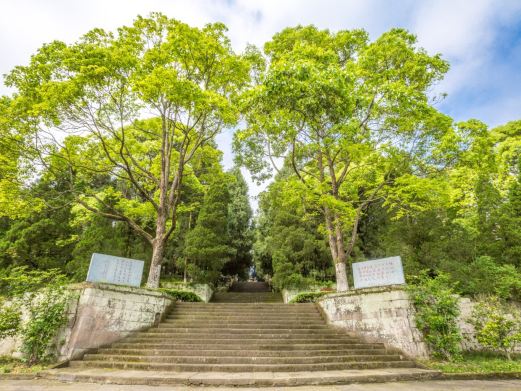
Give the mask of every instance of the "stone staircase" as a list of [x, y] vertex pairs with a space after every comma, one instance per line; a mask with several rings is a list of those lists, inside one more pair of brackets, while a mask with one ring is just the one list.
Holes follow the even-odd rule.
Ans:
[[[284, 384], [332, 384], [340, 382], [349, 382], [349, 375], [357, 371], [375, 377], [374, 370], [381, 374], [401, 374], [398, 379], [429, 377], [433, 372], [416, 368], [416, 364], [397, 351], [387, 349], [382, 343], [369, 343], [355, 336], [327, 325], [315, 304], [282, 304], [281, 296], [257, 285], [237, 287], [231, 292], [219, 294], [212, 303], [177, 303], [172, 311], [158, 327], [139, 332], [109, 346], [85, 355], [83, 360], [71, 361], [69, 371], [91, 370], [83, 373], [83, 381], [102, 381], [99, 377], [107, 376], [106, 372], [100, 373], [92, 372], [99, 368], [141, 373], [140, 379], [156, 378], [160, 372], [162, 381], [154, 383], [137, 381], [125, 382], [128, 377], [110, 378], [107, 382], [127, 384], [194, 384], [193, 374], [203, 374], [195, 384], [208, 385], [269, 385], [274, 386]], [[259, 289], [252, 293], [246, 289]], [[359, 373], [356, 381], [361, 382]]]

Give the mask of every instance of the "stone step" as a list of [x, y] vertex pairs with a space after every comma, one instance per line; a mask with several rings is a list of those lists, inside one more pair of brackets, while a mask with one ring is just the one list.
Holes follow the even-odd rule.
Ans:
[[402, 361], [381, 361], [359, 362], [340, 362], [304, 364], [262, 364], [258, 365], [254, 364], [180, 364], [158, 363], [146, 363], [123, 361], [70, 361], [70, 367], [89, 367], [106, 368], [129, 369], [160, 371], [170, 371], [185, 372], [189, 371], [198, 372], [281, 372], [308, 371], [340, 370], [351, 369], [369, 369], [394, 367], [407, 368], [414, 368], [416, 364], [412, 361]]
[[[220, 302], [217, 300], [228, 300], [232, 299], [239, 300], [254, 300], [254, 302], [262, 302], [262, 300], [271, 300], [274, 302], [282, 302], [282, 296], [278, 293], [264, 292], [266, 293], [215, 293], [212, 299], [212, 303]], [[225, 302], [232, 302], [230, 301], [222, 301]]]
[[184, 333], [182, 334], [169, 334], [165, 335], [159, 334], [150, 334], [138, 335], [126, 338], [125, 341], [130, 342], [139, 342], [160, 341], [164, 342], [173, 341], [188, 341], [196, 339], [199, 341], [205, 341], [208, 345], [217, 344], [221, 344], [232, 341], [246, 344], [253, 343], [264, 340], [270, 343], [280, 343], [284, 341], [295, 343], [299, 343], [300, 341], [311, 342], [327, 341], [333, 343], [339, 343], [343, 342], [350, 343], [356, 343], [361, 341], [359, 339], [350, 337], [334, 337], [330, 335], [319, 335], [311, 334], [307, 335], [301, 334], [242, 334], [238, 335], [232, 334], [220, 334], [208, 333], [204, 334], [190, 333]]
[[175, 309], [169, 314], [174, 316], [179, 315], [215, 316], [230, 317], [236, 317], [238, 316], [244, 319], [250, 318], [256, 319], [263, 318], [267, 316], [274, 317], [299, 317], [320, 316], [319, 312], [315, 310], [306, 312], [307, 313], [299, 312], [293, 312], [275, 311], [252, 311], [248, 312], [244, 311], [240, 312], [231, 310], [183, 310]]
[[271, 291], [261, 292], [230, 292], [232, 291], [224, 292], [217, 292], [214, 294], [225, 297], [227, 296], [232, 297], [264, 297], [281, 296], [281, 294], [277, 292], [273, 292], [270, 290]]
[[163, 322], [159, 324], [159, 327], [168, 327], [181, 326], [185, 324], [191, 327], [203, 327], [223, 325], [241, 325], [245, 326], [250, 325], [254, 326], [257, 325], [289, 326], [287, 327], [298, 326], [323, 326], [328, 327], [321, 318], [314, 318], [297, 320], [295, 319], [252, 319], [230, 318], [225, 318], [221, 319], [217, 318], [173, 318], [165, 319]]
[[[295, 386], [309, 386], [305, 389], [314, 389], [311, 387], [346, 384], [397, 382], [430, 380], [441, 377], [441, 372], [419, 368], [394, 368], [355, 370], [347, 370], [303, 372], [257, 372], [253, 377], [251, 373], [214, 372], [210, 373], [143, 371], [136, 370], [128, 371], [115, 369], [110, 371], [94, 368], [62, 368], [46, 370], [40, 374], [45, 379], [70, 382], [130, 385], [204, 387], [213, 387], [217, 386], [228, 387], [270, 387], [277, 388]], [[379, 389], [385, 389], [385, 386], [378, 386]]]
[[330, 356], [287, 357], [246, 357], [224, 356], [156, 356], [130, 355], [89, 354], [85, 354], [83, 361], [90, 361], [129, 362], [154, 363], [202, 364], [221, 364], [225, 365], [232, 364], [270, 365], [281, 364], [291, 364], [295, 365], [306, 364], [318, 364], [325, 363], [350, 362], [399, 361], [402, 357], [399, 355], [386, 354]]
[[326, 327], [304, 328], [296, 328], [292, 329], [288, 328], [243, 328], [221, 327], [209, 328], [193, 327], [180, 328], [182, 327], [161, 327], [163, 328], [152, 329], [140, 332], [139, 335], [159, 335], [163, 336], [183, 334], [204, 335], [204, 334], [217, 335], [240, 335], [244, 334], [259, 335], [277, 335], [275, 334], [285, 335], [289, 334], [296, 335], [298, 334], [327, 335], [333, 338], [337, 336], [346, 336], [339, 331], [331, 330]]
[[318, 313], [307, 316], [287, 316], [277, 315], [244, 317], [236, 315], [219, 317], [218, 315], [198, 314], [183, 314], [185, 315], [174, 314], [170, 315], [165, 318], [164, 322], [177, 321], [181, 320], [190, 322], [195, 321], [203, 321], [215, 323], [236, 322], [252, 323], [263, 322], [270, 323], [268, 322], [281, 323], [286, 322], [291, 323], [318, 322], [325, 324], [324, 320]]
[[277, 299], [281, 298], [281, 294], [280, 293], [268, 292], [254, 292], [256, 293], [250, 292], [223, 292], [221, 293], [216, 293], [215, 292], [214, 297], [223, 298], [272, 298]]
[[101, 348], [96, 351], [100, 354], [118, 355], [153, 356], [165, 356], [178, 357], [195, 356], [218, 357], [231, 354], [235, 357], [297, 357], [320, 356], [368, 355], [379, 354], [386, 354], [388, 350], [375, 348], [365, 349], [315, 349], [311, 348], [296, 350], [247, 350], [241, 349], [242, 345], [236, 349], [209, 349], [205, 348], [195, 349], [147, 349], [123, 348], [119, 349], [113, 348]]
[[315, 310], [317, 310], [315, 304], [309, 305], [300, 304], [296, 305], [275, 303], [201, 303], [187, 303], [177, 302], [174, 306], [175, 309], [205, 310], [227, 310], [240, 312], [247, 311], [277, 311], [300, 312], [305, 312]]
[[319, 332], [325, 330], [344, 335], [341, 331], [333, 330], [322, 324], [301, 325], [299, 324], [275, 324], [271, 323], [257, 324], [246, 324], [238, 323], [214, 325], [202, 322], [198, 324], [182, 323], [162, 323], [156, 328], [149, 329], [150, 332], [166, 332], [178, 330], [192, 330], [198, 332], [206, 331], [210, 332], [214, 330], [217, 331], [244, 330], [251, 330], [255, 332], [260, 332], [263, 330], [307, 330], [311, 333], [314, 329]]
[[164, 334], [142, 334], [140, 333], [125, 339], [126, 341], [133, 342], [163, 341], [168, 342], [183, 341], [193, 339], [199, 339], [207, 341], [215, 340], [215, 343], [221, 344], [223, 340], [233, 341], [239, 343], [248, 343], [248, 341], [265, 339], [271, 343], [279, 343], [283, 340], [290, 342], [305, 340], [308, 341], [324, 341], [339, 342], [362, 343], [363, 341], [358, 338], [350, 337], [341, 337], [333, 335], [323, 334], [266, 334], [260, 333], [252, 334], [214, 333], [206, 333], [202, 334], [192, 333]]
[[265, 293], [261, 294], [255, 293], [216, 293], [212, 299], [212, 303], [220, 304], [221, 303], [276, 303], [283, 304], [282, 298], [281, 294], [277, 293]]
[[273, 303], [277, 303], [282, 302], [282, 299], [269, 299], [265, 298], [249, 299], [243, 298], [245, 299], [237, 298], [217, 298], [212, 300], [213, 303], [229, 303], [227, 302], [234, 303], [268, 303], [272, 302]]
[[[93, 383], [126, 385], [173, 386], [202, 387], [206, 386], [241, 387], [270, 387], [277, 388], [293, 386], [310, 386], [306, 388], [312, 390], [314, 386], [322, 386], [359, 383], [374, 383], [416, 381], [434, 379], [441, 376], [441, 372], [417, 368], [385, 368], [358, 370], [342, 370], [290, 372], [270, 372], [244, 373], [217, 372], [207, 373], [152, 371], [134, 370], [130, 371], [114, 369], [110, 371], [106, 371], [89, 368], [62, 368], [43, 371], [40, 375], [46, 379], [70, 382]], [[377, 388], [384, 390], [385, 386]]]
[[175, 340], [177, 341], [160, 342], [149, 340], [142, 342], [127, 342], [125, 340], [114, 343], [112, 347], [118, 349], [175, 349], [184, 350], [182, 349], [195, 350], [207, 349], [216, 350], [257, 350], [257, 349], [269, 351], [292, 350], [309, 350], [313, 349], [328, 350], [373, 349], [385, 349], [384, 343], [358, 343], [331, 341], [326, 340], [312, 341], [307, 339], [288, 342], [287, 339], [275, 345], [271, 341], [257, 340], [250, 340], [246, 346], [242, 341], [239, 343], [232, 341], [218, 340], [214, 343], [210, 343], [206, 340], [198, 341], [189, 340], [185, 341]]
[[175, 306], [190, 307], [232, 307], [236, 308], [251, 307], [268, 307], [291, 308], [297, 308], [316, 307], [315, 303], [295, 303], [291, 304], [277, 303], [219, 303], [189, 302], [178, 302]]
[[175, 308], [209, 310], [219, 309], [224, 310], [224, 309], [240, 311], [251, 310], [258, 310], [303, 311], [316, 310], [316, 305], [313, 303], [293, 304], [273, 303], [201, 303], [177, 302], [174, 307]]
[[232, 292], [254, 292], [258, 293], [267, 292], [271, 292], [271, 288], [269, 284], [265, 282], [247, 281], [242, 281], [240, 282], [238, 281], [233, 283], [229, 290]]
[[306, 313], [312, 311], [317, 311], [317, 307], [313, 306], [301, 307], [296, 307], [291, 305], [285, 304], [258, 305], [252, 304], [240, 304], [234, 303], [233, 305], [217, 304], [214, 303], [210, 304], [200, 304], [193, 306], [185, 306], [177, 304], [174, 305], [174, 310], [206, 311], [222, 311], [245, 312], [259, 312], [266, 311], [264, 312], [275, 311], [285, 313]]
[[270, 303], [268, 302], [277, 303], [281, 303], [283, 298], [279, 297], [272, 298], [262, 297], [220, 297], [219, 296], [212, 298], [212, 303]]

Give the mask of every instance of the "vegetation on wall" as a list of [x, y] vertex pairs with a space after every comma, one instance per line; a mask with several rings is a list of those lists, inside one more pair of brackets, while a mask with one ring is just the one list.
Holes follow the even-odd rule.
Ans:
[[23, 361], [29, 365], [48, 362], [55, 358], [59, 343], [56, 339], [60, 328], [64, 326], [67, 320], [67, 310], [72, 294], [66, 288], [67, 279], [55, 269], [44, 271], [30, 270], [26, 267], [18, 267], [3, 271], [0, 277], [0, 292], [4, 301], [3, 305], [0, 310], [0, 338], [18, 335], [22, 340], [21, 352], [23, 356]]
[[480, 301], [474, 307], [470, 321], [474, 327], [476, 332], [476, 340], [483, 348], [494, 351], [498, 351], [505, 355], [508, 360], [512, 360], [512, 353], [521, 346], [521, 310], [515, 306], [506, 304], [497, 297], [492, 296], [481, 297]]
[[303, 292], [296, 295], [292, 300], [291, 298], [290, 303], [313, 303], [323, 296], [329, 292]]
[[430, 349], [432, 356], [437, 358], [451, 361], [459, 359], [461, 355], [461, 349], [460, 345], [462, 338], [457, 322], [459, 314], [458, 297], [451, 286], [447, 275], [441, 274], [434, 277], [429, 276], [427, 272], [422, 272], [412, 284], [408, 285], [408, 292], [415, 308], [415, 318], [417, 327], [423, 335]]
[[160, 288], [160, 290], [173, 298], [177, 301], [186, 302], [200, 302], [202, 301], [199, 296], [198, 297], [195, 293], [188, 291], [180, 290], [165, 288]]

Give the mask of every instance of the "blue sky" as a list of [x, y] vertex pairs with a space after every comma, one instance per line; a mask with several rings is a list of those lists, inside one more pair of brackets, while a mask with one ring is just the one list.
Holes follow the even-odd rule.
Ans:
[[[159, 11], [193, 25], [201, 26], [208, 22], [221, 21], [227, 25], [232, 43], [239, 52], [248, 43], [261, 45], [282, 28], [299, 24], [312, 24], [333, 30], [359, 28], [365, 28], [373, 39], [393, 27], [403, 27], [417, 34], [419, 43], [430, 53], [441, 53], [452, 65], [446, 77], [436, 88], [436, 92], [446, 92], [449, 96], [437, 107], [458, 121], [476, 117], [493, 127], [521, 117], [521, 0], [358, 0], [133, 0], [2, 0], [0, 16], [0, 73], [5, 74], [16, 65], [27, 63], [30, 55], [43, 43], [56, 39], [71, 42], [90, 29], [97, 27], [113, 30], [121, 25], [130, 23], [136, 15]], [[217, 140], [224, 152], [224, 164], [229, 167], [232, 163], [231, 142], [233, 130], [227, 130]], [[252, 185], [250, 191], [253, 198], [263, 187]], [[0, 93], [8, 93], [7, 89], [0, 85]]]

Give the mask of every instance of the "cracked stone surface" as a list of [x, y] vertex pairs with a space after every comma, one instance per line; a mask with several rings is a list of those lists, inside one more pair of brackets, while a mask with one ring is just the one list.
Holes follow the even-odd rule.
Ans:
[[258, 390], [273, 391], [277, 390], [300, 391], [403, 391], [433, 391], [437, 390], [452, 391], [478, 391], [483, 390], [506, 391], [521, 391], [521, 380], [480, 381], [476, 380], [464, 381], [437, 381], [380, 383], [376, 384], [356, 384], [333, 386], [275, 387], [244, 388], [210, 387], [164, 386], [122, 385], [79, 383], [68, 383], [39, 379], [41, 380], [0, 380], [0, 391], [168, 391], [192, 391], [196, 390], [207, 391], [239, 391]]

